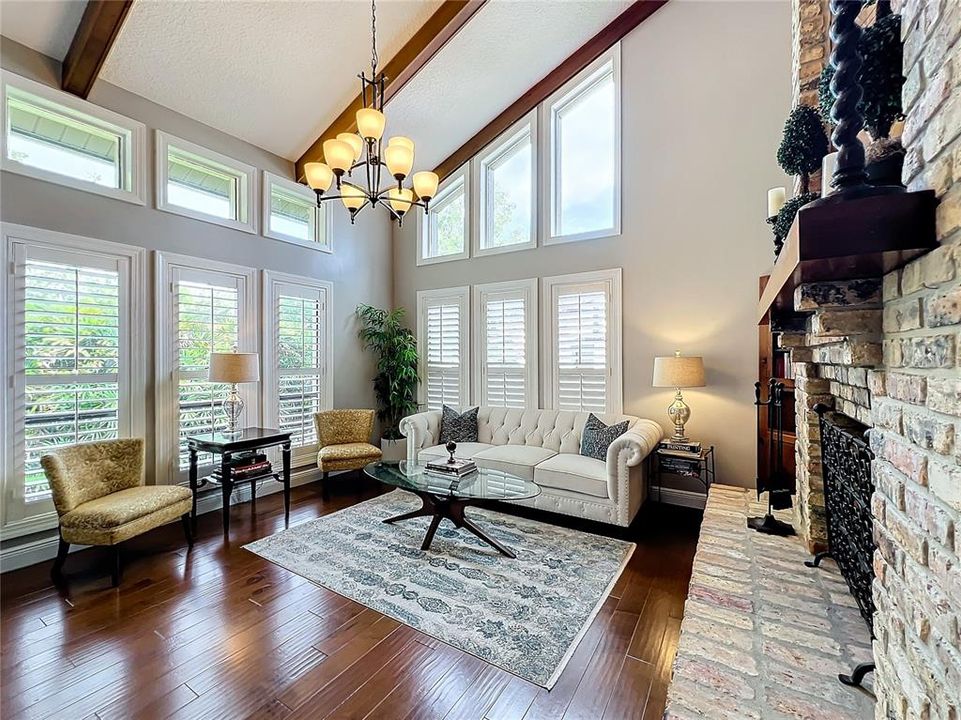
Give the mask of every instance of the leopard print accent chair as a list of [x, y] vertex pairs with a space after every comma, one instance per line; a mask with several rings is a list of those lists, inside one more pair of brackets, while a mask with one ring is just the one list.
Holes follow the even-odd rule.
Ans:
[[366, 409], [338, 409], [316, 413], [314, 417], [320, 449], [317, 458], [317, 465], [323, 474], [322, 495], [327, 498], [327, 480], [330, 472], [358, 470], [370, 463], [381, 459], [382, 453], [380, 449], [370, 443], [374, 422], [375, 411]]
[[[144, 486], [143, 481], [144, 457], [144, 440], [139, 438], [132, 438], [88, 443], [59, 448], [42, 456], [41, 463], [51, 488], [54, 503], [59, 517], [60, 547], [54, 569], [55, 576], [59, 576], [70, 544], [111, 546], [116, 549], [119, 543], [180, 518], [183, 522], [188, 544], [192, 547], [192, 535], [188, 522], [192, 501], [191, 490], [178, 485]], [[120, 584], [119, 554], [115, 552], [114, 585]]]

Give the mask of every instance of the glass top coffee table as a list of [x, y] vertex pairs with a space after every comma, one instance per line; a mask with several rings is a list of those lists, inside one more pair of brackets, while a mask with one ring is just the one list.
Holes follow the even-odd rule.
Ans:
[[433, 517], [422, 545], [422, 550], [429, 549], [440, 521], [445, 518], [450, 520], [457, 528], [464, 528], [508, 557], [516, 557], [513, 552], [487, 535], [465, 515], [465, 508], [480, 501], [491, 500], [513, 500], [531, 498], [541, 493], [539, 486], [530, 481], [502, 471], [480, 468], [475, 472], [461, 478], [449, 478], [427, 473], [424, 463], [409, 461], [395, 462], [374, 462], [363, 468], [366, 474], [382, 483], [415, 493], [422, 500], [422, 507], [414, 511], [385, 519], [384, 524], [419, 517]]

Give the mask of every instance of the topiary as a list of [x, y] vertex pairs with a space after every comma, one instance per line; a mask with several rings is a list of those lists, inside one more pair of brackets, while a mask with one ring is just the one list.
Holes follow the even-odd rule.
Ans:
[[828, 152], [828, 140], [818, 112], [812, 107], [805, 105], [799, 105], [792, 110], [785, 124], [781, 143], [777, 151], [777, 160], [781, 168], [788, 174], [800, 176], [802, 193], [809, 193], [809, 174], [820, 168], [822, 159]]
[[802, 207], [821, 196], [817, 193], [804, 193], [794, 197], [786, 202], [773, 220], [769, 221], [773, 228], [775, 256], [779, 255], [798, 211]]

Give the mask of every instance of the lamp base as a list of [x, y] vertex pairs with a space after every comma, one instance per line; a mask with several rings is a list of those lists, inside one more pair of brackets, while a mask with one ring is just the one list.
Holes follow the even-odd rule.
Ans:
[[227, 419], [227, 429], [223, 434], [228, 437], [237, 438], [243, 431], [238, 428], [239, 420], [245, 407], [245, 403], [241, 396], [239, 395], [236, 384], [232, 384], [230, 392], [223, 402], [222, 407], [224, 414]]
[[682, 395], [680, 388], [676, 388], [676, 394], [673, 402], [668, 408], [667, 412], [675, 428], [674, 433], [669, 440], [672, 442], [689, 442], [689, 438], [685, 435], [685, 426], [690, 417], [690, 409], [684, 401]]

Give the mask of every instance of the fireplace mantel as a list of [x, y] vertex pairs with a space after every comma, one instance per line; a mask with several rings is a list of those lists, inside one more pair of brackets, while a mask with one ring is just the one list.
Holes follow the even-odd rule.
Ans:
[[822, 205], [811, 205], [800, 208], [759, 302], [756, 317], [759, 325], [769, 322], [771, 315], [780, 316], [796, 314], [793, 301], [795, 288], [800, 284], [819, 281], [877, 278], [938, 247], [935, 229], [935, 210], [937, 203], [934, 191], [926, 190], [840, 200]]

